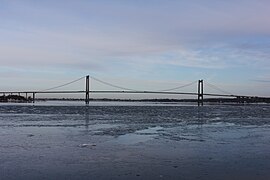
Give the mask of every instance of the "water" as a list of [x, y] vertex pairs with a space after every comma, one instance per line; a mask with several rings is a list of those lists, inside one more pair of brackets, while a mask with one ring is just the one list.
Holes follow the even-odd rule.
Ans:
[[89, 107], [80, 102], [40, 102], [34, 105], [30, 104], [0, 104], [0, 179], [270, 179], [270, 173], [270, 106], [262, 104], [258, 105], [213, 105], [198, 107], [191, 104], [171, 104], [135, 102], [92, 102]]

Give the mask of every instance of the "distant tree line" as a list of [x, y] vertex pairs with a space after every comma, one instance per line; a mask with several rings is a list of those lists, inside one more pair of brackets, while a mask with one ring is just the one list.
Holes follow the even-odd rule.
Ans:
[[6, 95], [8, 96], [2, 95], [4, 96], [0, 96], [0, 102], [27, 102], [31, 99], [28, 98], [28, 99], [22, 96], [16, 95]]

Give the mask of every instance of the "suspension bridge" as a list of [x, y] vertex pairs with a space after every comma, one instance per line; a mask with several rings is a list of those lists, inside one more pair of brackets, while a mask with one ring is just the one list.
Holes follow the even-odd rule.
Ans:
[[[89, 105], [90, 99], [90, 94], [100, 93], [101, 94], [131, 94], [154, 94], [177, 95], [187, 95], [196, 96], [197, 100], [198, 106], [203, 106], [204, 100], [204, 96], [217, 97], [225, 97], [236, 98], [238, 103], [242, 103], [247, 101], [259, 99], [264, 97], [250, 96], [240, 95], [236, 95], [222, 89], [210, 83], [206, 82], [201, 79], [201, 80], [196, 81], [186, 84], [172, 88], [155, 91], [143, 90], [137, 90], [116, 85], [99, 79], [88, 75], [77, 79], [61, 85], [42, 90], [38, 91], [0, 91], [3, 96], [8, 95], [18, 94], [19, 96], [24, 95], [28, 99], [28, 95], [32, 96], [31, 101], [35, 104], [36, 95], [39, 94], [85, 94], [85, 103]], [[85, 90], [55, 90], [61, 88], [82, 80], [85, 79]], [[90, 90], [90, 79], [111, 87], [115, 88], [120, 90]], [[197, 84], [196, 92], [182, 92], [176, 91], [182, 88], [190, 86], [196, 84]], [[211, 88], [216, 90], [222, 93], [204, 93], [204, 84]]]

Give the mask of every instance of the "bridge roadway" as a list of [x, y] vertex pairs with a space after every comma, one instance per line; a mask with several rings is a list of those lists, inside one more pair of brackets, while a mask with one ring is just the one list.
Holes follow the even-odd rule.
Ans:
[[[177, 95], [198, 95], [198, 93], [190, 92], [175, 92], [157, 91], [120, 91], [106, 90], [102, 90], [98, 91], [97, 90], [93, 91], [89, 91], [89, 93], [93, 93], [116, 94], [126, 93], [127, 94], [160, 94]], [[74, 90], [70, 90], [68, 91], [0, 91], [0, 94], [71, 94], [86, 93], [86, 91], [78, 90], [79, 91]], [[228, 97], [240, 97], [240, 95], [231, 95], [221, 94], [207, 93], [202, 94], [205, 96]], [[242, 96], [241, 94], [241, 97], [253, 97], [251, 96]]]

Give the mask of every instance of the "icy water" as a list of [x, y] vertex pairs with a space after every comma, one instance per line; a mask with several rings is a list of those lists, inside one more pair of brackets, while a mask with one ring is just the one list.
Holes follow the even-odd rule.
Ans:
[[13, 179], [266, 179], [270, 179], [270, 105], [212, 105], [201, 107], [179, 104], [173, 104], [118, 102], [98, 102], [92, 103], [88, 106], [84, 106], [81, 102], [42, 102], [35, 105], [27, 104], [0, 104], [0, 180]]

